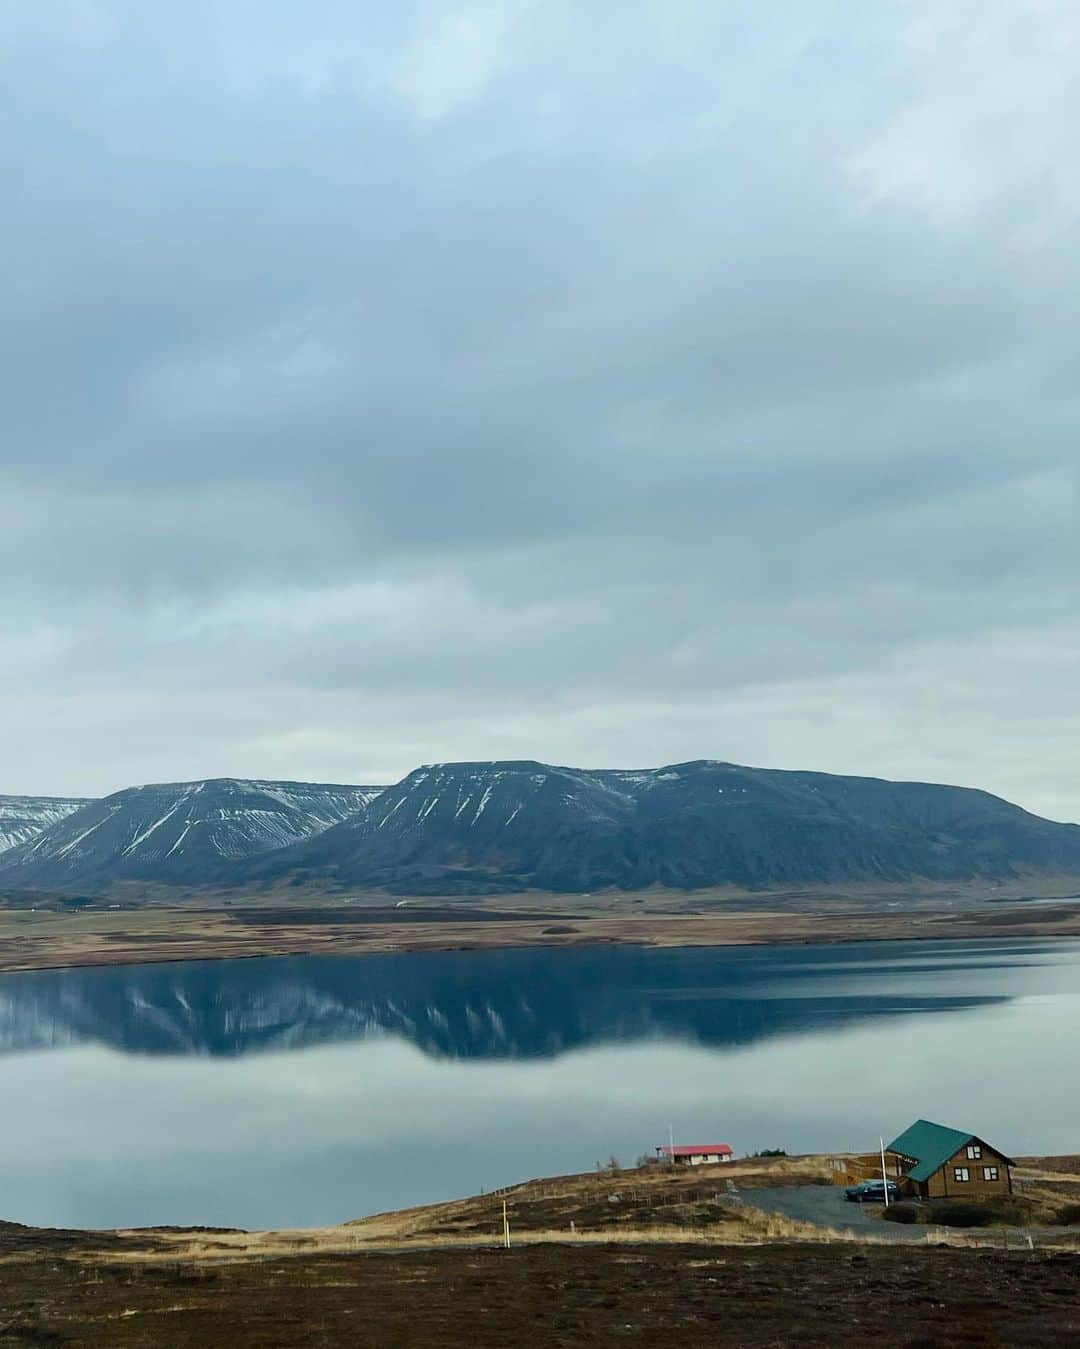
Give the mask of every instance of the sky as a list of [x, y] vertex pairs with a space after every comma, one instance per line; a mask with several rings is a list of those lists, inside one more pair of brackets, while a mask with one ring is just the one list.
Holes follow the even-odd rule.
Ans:
[[1080, 820], [1079, 403], [1080, 11], [1068, 1], [808, 0], [462, 0], [195, 0], [169, 7], [128, 0], [0, 2], [3, 303], [0, 307], [0, 791], [97, 795], [136, 783], [229, 775], [380, 783], [433, 760], [527, 758], [586, 766], [649, 766], [696, 758], [980, 785], [1054, 818]]

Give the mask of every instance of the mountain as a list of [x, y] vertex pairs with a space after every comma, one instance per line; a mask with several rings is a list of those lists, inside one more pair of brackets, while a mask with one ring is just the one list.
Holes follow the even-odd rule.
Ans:
[[985, 792], [963, 788], [755, 768], [702, 760], [651, 770], [584, 770], [518, 761], [427, 765], [388, 789], [227, 779], [132, 788], [83, 806], [0, 855], [0, 886], [103, 890], [118, 881], [252, 887], [303, 885], [325, 890], [380, 889], [399, 894], [482, 895], [535, 889], [573, 893], [607, 889], [736, 887], [752, 890], [814, 886], [1005, 879], [1033, 875], [1080, 876], [1080, 827], [1046, 821]]
[[303, 843], [238, 864], [231, 872], [236, 884], [289, 882], [333, 888], [380, 888], [410, 894], [486, 894], [534, 889], [580, 893], [607, 888], [634, 890], [656, 885], [684, 889], [729, 885], [750, 889], [863, 882], [951, 881], [1042, 874], [1080, 875], [1080, 826], [1052, 823], [980, 790], [747, 767], [709, 760], [640, 771], [586, 771], [526, 761], [428, 765], [415, 771], [376, 798], [369, 809]]
[[0, 795], [0, 853], [31, 839], [51, 825], [57, 823], [89, 803], [86, 799]]
[[218, 779], [205, 781], [132, 787], [81, 807], [0, 856], [0, 882], [8, 885], [101, 888], [120, 880], [191, 884], [210, 883], [227, 864], [304, 840], [362, 811], [381, 793], [378, 787]]

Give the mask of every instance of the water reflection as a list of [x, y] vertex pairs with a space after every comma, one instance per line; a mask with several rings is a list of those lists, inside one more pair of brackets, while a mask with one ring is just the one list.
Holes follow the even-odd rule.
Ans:
[[925, 1114], [981, 1132], [1009, 1153], [1079, 1151], [1080, 942], [961, 944], [910, 943], [787, 949], [530, 951], [343, 959], [309, 958], [0, 976], [0, 1185], [0, 1219], [71, 1227], [177, 1223], [259, 1226], [318, 1224], [588, 1167], [613, 1152], [628, 1161], [664, 1140], [727, 1139], [739, 1153], [770, 1145], [808, 1152], [868, 1147]]
[[1024, 972], [1043, 968], [1043, 949], [1029, 942], [986, 948], [896, 943], [823, 948], [645, 949], [629, 948], [420, 954], [342, 958], [308, 957], [54, 971], [0, 977], [0, 1052], [96, 1043], [131, 1053], [231, 1057], [360, 1039], [381, 1033], [404, 1037], [430, 1055], [458, 1059], [548, 1057], [592, 1044], [666, 1036], [714, 1047], [748, 1044], [767, 1036], [829, 1030], [884, 1015], [954, 1011], [1002, 1002], [1023, 985]]

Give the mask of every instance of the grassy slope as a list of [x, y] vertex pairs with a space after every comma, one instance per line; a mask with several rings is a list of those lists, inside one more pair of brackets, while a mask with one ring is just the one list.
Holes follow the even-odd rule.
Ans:
[[[430, 1346], [709, 1345], [833, 1345], [848, 1335], [886, 1345], [1058, 1345], [1080, 1338], [1080, 1254], [974, 1249], [970, 1236], [950, 1233], [948, 1246], [897, 1247], [835, 1236], [741, 1207], [729, 1188], [813, 1183], [826, 1175], [825, 1158], [798, 1158], [672, 1172], [664, 1168], [544, 1179], [500, 1193], [372, 1217], [344, 1227], [300, 1232], [156, 1231], [124, 1233], [49, 1232], [0, 1224], [0, 1345], [175, 1346], [377, 1345], [381, 1349]], [[1025, 1180], [1052, 1193], [1076, 1183], [1074, 1159], [1056, 1158], [1023, 1167]], [[504, 1196], [516, 1238], [511, 1252], [497, 1249]]]

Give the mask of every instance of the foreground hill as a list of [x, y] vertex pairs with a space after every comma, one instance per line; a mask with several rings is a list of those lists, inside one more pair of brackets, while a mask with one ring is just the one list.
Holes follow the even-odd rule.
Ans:
[[809, 885], [1011, 878], [1042, 873], [1080, 876], [1080, 826], [1052, 823], [984, 792], [964, 788], [742, 767], [716, 761], [696, 761], [648, 771], [585, 771], [525, 761], [423, 766], [383, 793], [368, 809], [311, 840], [239, 865], [231, 873], [236, 883], [303, 883], [332, 888], [382, 888], [402, 894], [488, 894], [529, 889], [581, 893], [607, 888], [735, 886], [750, 889]]
[[60, 821], [89, 803], [87, 799], [0, 795], [0, 853], [31, 839], [48, 827]]
[[380, 793], [377, 787], [220, 779], [199, 782], [150, 785], [126, 789], [77, 809], [17, 847], [0, 854], [0, 881], [11, 886], [102, 887], [125, 879], [169, 883], [200, 884], [212, 880], [225, 864], [307, 839], [362, 810]]
[[[162, 1227], [121, 1231], [41, 1229], [0, 1221], [6, 1320], [0, 1320], [0, 1342], [21, 1345], [80, 1345], [89, 1349], [299, 1346], [379, 1346], [562, 1349], [571, 1344], [763, 1349], [789, 1344], [828, 1349], [847, 1338], [883, 1347], [1023, 1345], [1035, 1349], [1076, 1342], [1080, 1265], [1069, 1229], [1034, 1233], [1034, 1249], [1008, 1249], [1005, 1234], [936, 1233], [933, 1249], [885, 1223], [866, 1223], [871, 1240], [769, 1215], [747, 1198], [809, 1184], [820, 1194], [830, 1159], [807, 1157], [672, 1170], [659, 1167], [548, 1178], [477, 1196], [327, 1227], [272, 1231]], [[502, 1250], [504, 1205], [512, 1246]], [[1027, 1169], [1024, 1186], [1045, 1179]]]

